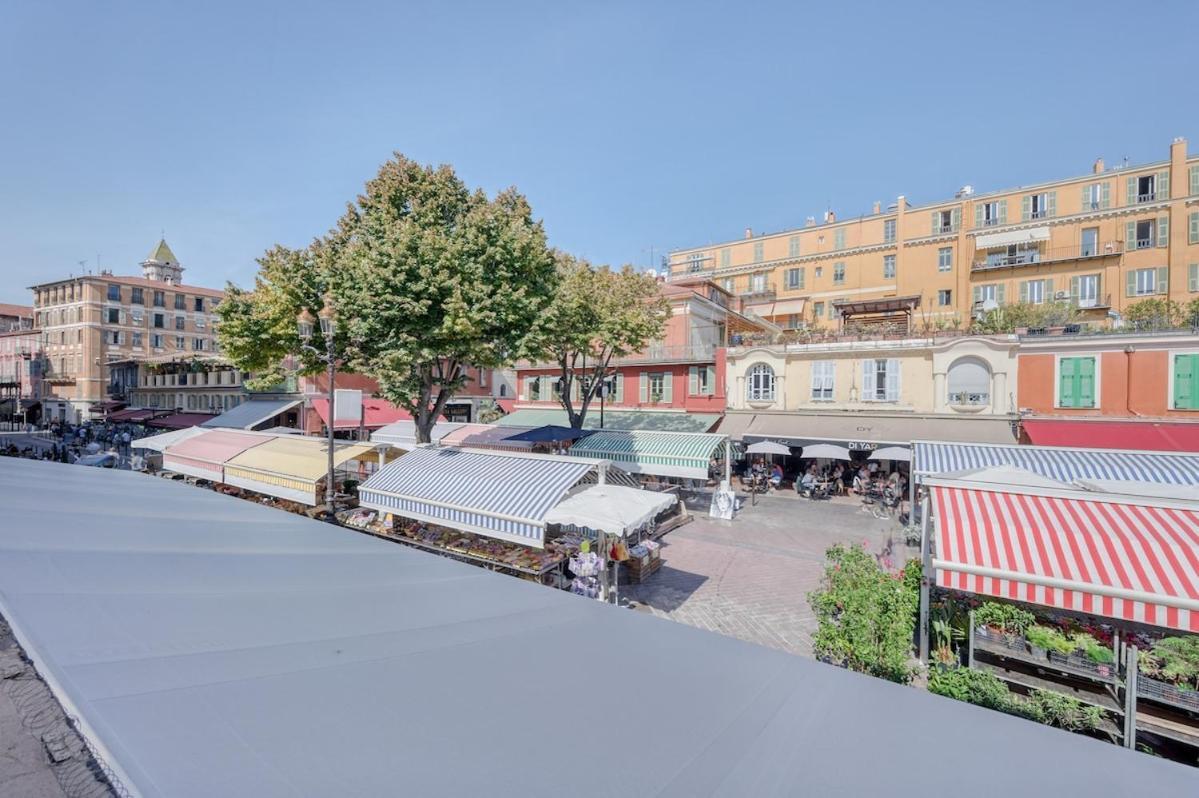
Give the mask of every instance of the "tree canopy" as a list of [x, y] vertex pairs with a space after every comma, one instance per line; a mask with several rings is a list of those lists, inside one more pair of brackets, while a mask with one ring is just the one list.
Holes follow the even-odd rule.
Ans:
[[[432, 426], [448, 400], [465, 386], [467, 367], [492, 368], [511, 362], [554, 294], [557, 272], [541, 224], [533, 219], [530, 205], [516, 189], [506, 189], [490, 199], [480, 190], [470, 191], [449, 166], [424, 166], [397, 154], [383, 165], [329, 233], [300, 251], [277, 246], [264, 253], [252, 293], [232, 287], [219, 310], [221, 345], [232, 363], [261, 375], [260, 381], [276, 380], [284, 359], [295, 355], [304, 373], [320, 369], [319, 357], [302, 349], [295, 318], [303, 308], [315, 313], [330, 296], [339, 321], [334, 343], [344, 369], [368, 375], [378, 382], [380, 395], [414, 415], [418, 440], [427, 443]], [[318, 331], [314, 347], [324, 350]]]
[[661, 294], [655, 278], [626, 266], [619, 271], [598, 267], [564, 253], [556, 253], [558, 291], [525, 343], [525, 353], [532, 358], [553, 361], [559, 370], [560, 399], [572, 427], [581, 429], [591, 403], [610, 372], [612, 360], [637, 352], [662, 335], [670, 312], [669, 304]]

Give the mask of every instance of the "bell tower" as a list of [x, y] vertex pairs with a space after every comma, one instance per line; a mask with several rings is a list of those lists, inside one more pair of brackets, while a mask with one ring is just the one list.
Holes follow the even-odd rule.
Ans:
[[146, 279], [176, 285], [182, 283], [182, 274], [183, 268], [163, 237], [158, 243], [155, 248], [141, 264], [143, 269], [143, 275]]

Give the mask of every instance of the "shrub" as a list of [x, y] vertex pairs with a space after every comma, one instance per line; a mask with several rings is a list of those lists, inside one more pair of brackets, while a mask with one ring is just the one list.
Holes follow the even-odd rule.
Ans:
[[809, 594], [808, 599], [816, 615], [818, 627], [813, 643], [814, 654], [820, 658], [853, 670], [904, 683], [911, 679], [910, 656], [918, 606], [918, 592], [912, 592], [905, 578], [885, 572], [870, 553], [858, 548], [837, 545], [825, 552], [827, 561], [821, 588]]
[[994, 310], [989, 311], [973, 322], [972, 331], [983, 333], [1009, 333], [1018, 328], [1033, 328], [1069, 325], [1079, 318], [1079, 309], [1069, 302], [1048, 302], [1037, 304], [1024, 302], [1001, 306]]
[[930, 670], [928, 685], [928, 690], [933, 693], [958, 700], [1001, 711], [1008, 711], [1014, 697], [1004, 682], [992, 674], [986, 672], [963, 667]]
[[974, 621], [976, 625], [990, 626], [1001, 630], [1006, 633], [1024, 635], [1027, 629], [1035, 623], [1035, 616], [1030, 612], [1014, 605], [998, 602], [986, 601], [974, 611]]
[[1056, 629], [1036, 624], [1028, 629], [1025, 636], [1028, 641], [1032, 646], [1063, 654], [1072, 653], [1076, 647], [1072, 640]]
[[1046, 690], [1033, 689], [1026, 703], [1032, 715], [1043, 723], [1069, 731], [1092, 731], [1098, 728], [1104, 715], [1099, 707], [1088, 705], [1073, 697]]
[[1183, 310], [1179, 303], [1168, 299], [1151, 298], [1142, 300], [1132, 303], [1126, 307], [1124, 313], [1125, 319], [1138, 328], [1170, 328], [1179, 326], [1183, 317]]

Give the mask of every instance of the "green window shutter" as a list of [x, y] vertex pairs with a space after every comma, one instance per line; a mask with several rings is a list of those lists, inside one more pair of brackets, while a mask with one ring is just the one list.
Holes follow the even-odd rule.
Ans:
[[1044, 280], [1044, 294], [1046, 303], [1054, 301], [1054, 281], [1051, 277]]
[[1019, 303], [1027, 303], [1029, 300], [1029, 281], [1021, 281], [1019, 285]]
[[1195, 384], [1199, 378], [1199, 355], [1176, 355], [1174, 365], [1174, 409], [1199, 409], [1199, 386]]
[[1199, 263], [1193, 263], [1188, 265], [1188, 291], [1193, 292], [1199, 292]]
[[1047, 193], [1046, 200], [1046, 214], [1051, 217], [1056, 216], [1056, 191], [1051, 191]]
[[1023, 221], [1029, 221], [1031, 214], [1031, 196], [1026, 195], [1022, 199], [1022, 206], [1021, 217]]
[[1157, 228], [1157, 247], [1168, 247], [1169, 243], [1169, 216], [1163, 216], [1158, 219]]
[[955, 232], [960, 229], [961, 221], [961, 207], [952, 209], [951, 220], [952, 231]]
[[616, 376], [616, 404], [624, 404], [624, 374], [619, 372]]
[[1168, 294], [1168, 267], [1159, 267], [1156, 271], [1155, 288], [1157, 294]]
[[1091, 186], [1085, 185], [1081, 188], [1080, 211], [1085, 212], [1091, 210], [1091, 191], [1090, 193]]
[[688, 391], [689, 395], [698, 395], [698, 366], [691, 366], [689, 369], [689, 384]]
[[838, 228], [834, 233], [834, 247], [837, 251], [845, 248], [845, 228]]
[[648, 372], [641, 371], [639, 377], [639, 401], [642, 405], [648, 403]]
[[1100, 205], [1102, 209], [1106, 209], [1110, 207], [1110, 182], [1105, 182], [1101, 184], [1100, 199]]
[[983, 205], [980, 203], [976, 203], [974, 207], [975, 213], [975, 228], [981, 228], [983, 225]]
[[1127, 180], [1127, 191], [1126, 204], [1136, 204], [1137, 200], [1137, 178], [1133, 177], [1129, 177]]
[[981, 286], [973, 286], [973, 302], [977, 303], [982, 301], [981, 290]]
[[1195, 244], [1199, 243], [1199, 212], [1194, 212], [1189, 215], [1189, 223], [1188, 242], [1191, 244]]
[[1126, 275], [1126, 296], [1131, 297], [1136, 295], [1136, 270], [1129, 270]]
[[998, 202], [998, 225], [1006, 224], [1007, 220], [1007, 199]]
[[1078, 302], [1080, 294], [1080, 278], [1076, 276], [1070, 278], [1070, 301], [1074, 303]]
[[1158, 173], [1155, 183], [1155, 194], [1157, 200], [1169, 199], [1170, 195], [1170, 172], [1167, 170]]
[[1076, 406], [1076, 391], [1075, 358], [1060, 358], [1059, 363], [1059, 407], [1070, 408]]
[[1199, 165], [1194, 165], [1189, 168], [1189, 195], [1199, 195]]
[[1126, 225], [1126, 249], [1133, 250], [1137, 249], [1136, 228], [1136, 222], [1128, 222]]
[[939, 214], [936, 210], [931, 213], [931, 234], [935, 235], [941, 232], [939, 221]]
[[706, 366], [707, 375], [707, 379], [706, 383], [707, 387], [706, 391], [706, 395], [715, 395], [716, 391], [715, 380], [716, 382], [716, 369], [714, 365]]
[[673, 373], [668, 371], [663, 374], [663, 387], [662, 402], [666, 404], [672, 404], [672, 381]]
[[998, 284], [996, 287], [996, 291], [995, 295], [997, 303], [1001, 305], [1005, 304], [1005, 298], [1006, 288], [1005, 284]]
[[1078, 358], [1077, 379], [1077, 386], [1076, 398], [1078, 407], [1096, 407], [1094, 390], [1095, 376], [1095, 359], [1090, 357]]
[[806, 272], [806, 268], [800, 268], [799, 273], [798, 288], [803, 289], [805, 286]]

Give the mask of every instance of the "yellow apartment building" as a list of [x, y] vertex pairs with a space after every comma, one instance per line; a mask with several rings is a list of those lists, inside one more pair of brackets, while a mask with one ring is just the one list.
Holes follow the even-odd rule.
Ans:
[[1097, 160], [1090, 174], [982, 195], [965, 186], [953, 199], [912, 207], [903, 196], [885, 210], [877, 202], [870, 215], [840, 220], [831, 211], [820, 224], [811, 217], [802, 228], [760, 235], [747, 229], [743, 239], [675, 251], [668, 256], [670, 279], [705, 276], [745, 299], [749, 310], [786, 329], [851, 327], [880, 322], [900, 333], [968, 325], [973, 316], [996, 303], [1070, 301], [1082, 310], [1082, 321], [1096, 323], [1116, 319], [1130, 303], [1149, 297], [1167, 297], [1184, 303], [1199, 297], [1199, 156], [1188, 156], [1184, 138], [1171, 143], [1167, 159], [1139, 166], [1107, 168]]
[[204, 358], [216, 351], [215, 308], [223, 296], [223, 291], [181, 284], [183, 269], [164, 240], [160, 242], [142, 265], [143, 277], [121, 276], [106, 273], [79, 276], [33, 285], [35, 324], [41, 336], [40, 345], [46, 361], [42, 394], [43, 419], [77, 422], [87, 418], [91, 405], [106, 400], [113, 370], [117, 365], [171, 356]]

